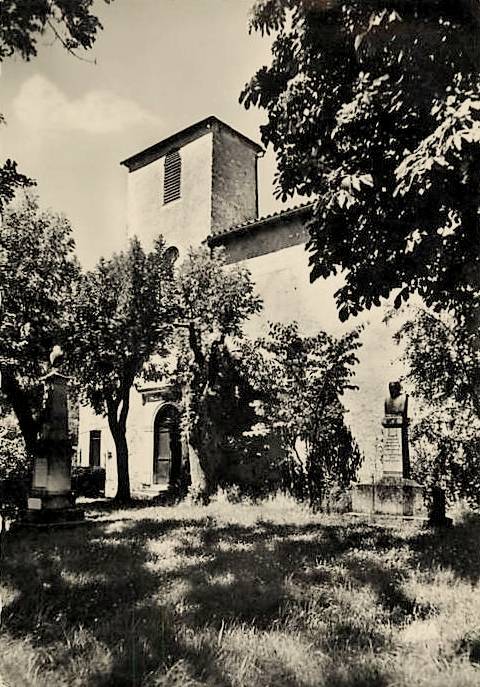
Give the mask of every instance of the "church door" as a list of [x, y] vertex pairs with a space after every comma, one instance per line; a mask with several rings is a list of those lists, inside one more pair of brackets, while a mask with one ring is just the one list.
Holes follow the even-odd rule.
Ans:
[[159, 410], [155, 419], [154, 428], [153, 483], [157, 485], [162, 485], [166, 487], [175, 482], [179, 475], [181, 458], [181, 449], [178, 410], [173, 406], [168, 406]]

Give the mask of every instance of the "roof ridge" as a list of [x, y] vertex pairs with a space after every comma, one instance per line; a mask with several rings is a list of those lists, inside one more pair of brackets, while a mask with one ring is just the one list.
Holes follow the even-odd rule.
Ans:
[[130, 171], [149, 162], [141, 164], [141, 160], [153, 155], [155, 160], [156, 153], [161, 158], [161, 151], [170, 147], [183, 139], [192, 140], [199, 137], [203, 128], [207, 129], [216, 124], [228, 130], [241, 139], [256, 150], [258, 154], [264, 152], [263, 147], [255, 141], [236, 129], [214, 115], [211, 115], [194, 123], [163, 138], [159, 141], [126, 158], [119, 164], [128, 167]]

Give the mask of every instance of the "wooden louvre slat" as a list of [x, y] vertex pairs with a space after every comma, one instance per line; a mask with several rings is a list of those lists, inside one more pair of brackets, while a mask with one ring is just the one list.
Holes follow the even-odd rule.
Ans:
[[164, 204], [165, 204], [178, 199], [181, 197], [181, 159], [179, 151], [174, 151], [165, 156], [164, 171]]

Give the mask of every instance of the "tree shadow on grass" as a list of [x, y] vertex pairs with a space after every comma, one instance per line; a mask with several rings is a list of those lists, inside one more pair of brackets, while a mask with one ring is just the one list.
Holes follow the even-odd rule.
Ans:
[[[151, 519], [120, 521], [114, 526], [99, 522], [73, 531], [52, 531], [6, 538], [1, 581], [18, 593], [4, 611], [3, 626], [13, 637], [27, 637], [42, 657], [55, 656], [57, 661], [90, 661], [86, 639], [76, 641], [75, 636], [84, 632], [106, 651], [108, 665], [86, 671], [83, 686], [118, 687], [150, 684], [152, 675], [166, 670], [180, 660], [185, 661], [192, 676], [206, 684], [230, 686], [233, 680], [225, 670], [217, 641], [192, 642], [185, 639], [208, 630], [212, 636], [219, 636], [226, 624], [245, 625], [267, 633], [273, 628], [288, 631], [291, 618], [307, 619], [314, 596], [316, 613], [328, 626], [329, 640], [300, 620], [296, 631], [305, 632], [310, 642], [327, 652], [348, 651], [351, 658], [371, 648], [388, 649], [390, 639], [370, 624], [357, 624], [347, 615], [336, 617], [331, 598], [338, 582], [332, 569], [338, 564], [344, 568], [353, 588], [370, 587], [393, 624], [408, 621], [408, 616], [424, 612], [401, 590], [407, 571], [382, 568], [381, 561], [356, 561], [356, 552], [385, 552], [407, 544], [423, 567], [431, 567], [441, 562], [466, 579], [477, 580], [480, 573], [478, 519], [469, 520], [445, 532], [423, 532], [409, 540], [398, 536], [393, 529], [374, 528], [362, 524], [332, 525], [281, 525], [262, 521], [251, 525], [218, 525], [210, 516], [202, 520]], [[388, 684], [387, 676], [373, 666], [368, 668], [364, 682], [346, 676], [330, 683], [350, 687], [363, 684], [378, 687]], [[162, 566], [163, 549], [156, 550], [150, 543], [164, 539], [170, 542], [176, 564]], [[182, 587], [182, 603], [179, 607], [168, 595], [175, 584]], [[287, 672], [279, 684], [302, 686], [301, 679]], [[465, 548], [470, 559], [453, 559], [452, 545]]]
[[367, 585], [373, 589], [379, 602], [388, 614], [390, 622], [394, 625], [401, 625], [413, 619], [425, 619], [435, 610], [429, 603], [420, 603], [406, 594], [403, 587], [408, 578], [408, 571], [406, 567], [399, 565], [395, 567], [383, 567], [378, 562], [361, 560], [351, 558], [346, 563], [351, 577], [362, 585]]
[[450, 570], [458, 577], [473, 584], [480, 580], [480, 514], [468, 513], [454, 526], [424, 531], [411, 540], [410, 544], [419, 565], [424, 569], [432, 569], [439, 567]]
[[[263, 632], [285, 623], [285, 612], [293, 607], [303, 616], [311, 603], [310, 589], [317, 588], [317, 608], [328, 616], [331, 600], [327, 591], [336, 587], [335, 575], [328, 568], [328, 564], [343, 563], [343, 554], [358, 548], [379, 551], [393, 547], [397, 540], [393, 534], [358, 524], [348, 532], [343, 526], [284, 525], [262, 522], [250, 527], [239, 525], [216, 527], [207, 519], [201, 525], [200, 536], [194, 541], [178, 542], [176, 552], [185, 561], [180, 570], [169, 575], [170, 580], [177, 578], [189, 583], [182, 620], [190, 626], [200, 628], [208, 624], [218, 630], [224, 622], [246, 623]], [[385, 646], [387, 639], [373, 627], [364, 629], [345, 618], [335, 623], [336, 637], [329, 637], [328, 646], [347, 645], [353, 650], [374, 646]], [[152, 521], [148, 524], [138, 523], [132, 527], [140, 536], [157, 537], [162, 533], [162, 523]], [[396, 596], [407, 606], [404, 615], [412, 610], [410, 602], [395, 589]], [[352, 569], [351, 578], [359, 585], [369, 583], [368, 578], [360, 579]], [[373, 587], [379, 593], [379, 584]], [[393, 609], [393, 602], [387, 609]]]
[[88, 662], [88, 646], [92, 639], [101, 647], [105, 647], [107, 670], [89, 668], [81, 685], [141, 685], [142, 676], [160, 665], [168, 665], [170, 655], [175, 651], [173, 631], [166, 609], [157, 603], [145, 603], [158, 591], [159, 578], [148, 569], [148, 554], [143, 545], [132, 538], [120, 541], [116, 533], [106, 534], [104, 525], [99, 524], [67, 531], [52, 531], [9, 537], [4, 547], [2, 566], [2, 583], [16, 590], [18, 595], [4, 610], [2, 626], [14, 637], [27, 638], [45, 660], [42, 668], [48, 668], [52, 656], [60, 656], [67, 662], [78, 656]]

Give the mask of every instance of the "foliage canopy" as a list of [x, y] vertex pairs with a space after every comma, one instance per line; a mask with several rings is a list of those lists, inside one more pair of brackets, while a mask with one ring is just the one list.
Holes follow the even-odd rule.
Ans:
[[251, 30], [274, 34], [271, 65], [259, 69], [240, 96], [245, 106], [256, 105], [266, 110], [269, 119], [262, 129], [262, 141], [273, 146], [278, 160], [277, 193], [284, 199], [296, 193], [316, 200], [310, 224], [311, 280], [328, 276], [340, 269], [345, 273], [346, 283], [336, 294], [340, 318], [345, 319], [362, 309], [371, 307], [397, 289], [396, 307], [416, 290], [430, 306], [476, 312], [480, 290], [479, 215], [480, 184], [479, 3], [461, 0], [258, 0], [252, 9]]
[[416, 477], [424, 484], [443, 487], [450, 499], [464, 498], [477, 508], [480, 504], [480, 400], [477, 380], [480, 376], [480, 355], [476, 341], [476, 334], [469, 333], [453, 316], [446, 314], [435, 314], [422, 309], [417, 309], [414, 316], [402, 326], [396, 337], [405, 344], [405, 359], [409, 372], [406, 379], [414, 385], [418, 408], [418, 414], [411, 431], [413, 466]]
[[41, 210], [36, 197], [27, 195], [20, 203], [8, 205], [0, 230], [0, 282], [2, 293], [2, 304], [0, 310], [0, 354], [2, 377], [2, 391], [18, 419], [28, 450], [34, 452], [38, 428], [37, 417], [40, 399], [36, 397], [39, 377], [44, 373], [49, 354], [54, 344], [64, 344], [67, 340], [76, 287], [79, 274], [79, 267], [74, 254], [74, 243], [69, 222], [62, 216]]
[[[98, 31], [103, 28], [97, 16], [90, 13], [95, 0], [26, 0], [2, 0], [2, 19], [0, 27], [0, 61], [15, 54], [19, 54], [23, 59], [28, 60], [37, 55], [38, 38], [50, 30], [69, 52], [73, 52], [79, 48], [90, 49], [94, 44]], [[104, 0], [107, 4], [112, 0]]]

